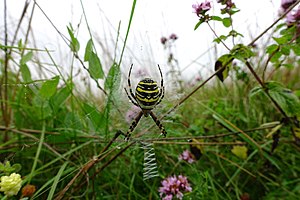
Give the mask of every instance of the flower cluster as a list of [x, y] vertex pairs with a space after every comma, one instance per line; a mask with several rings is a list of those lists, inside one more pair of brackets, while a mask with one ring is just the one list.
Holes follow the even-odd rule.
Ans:
[[1, 179], [0, 186], [0, 190], [2, 193], [3, 191], [6, 196], [10, 196], [17, 195], [21, 187], [22, 180], [20, 174], [13, 173], [9, 176], [2, 176]]
[[300, 25], [300, 6], [297, 10], [289, 12], [286, 17], [286, 19], [287, 25], [291, 25], [295, 24]]
[[180, 175], [178, 177], [175, 175], [167, 178], [162, 181], [162, 187], [159, 188], [160, 196], [163, 200], [172, 200], [174, 196], [175, 197], [179, 199], [182, 199], [183, 197], [183, 193], [181, 192], [191, 192], [192, 190], [192, 188], [189, 183], [187, 179], [187, 177]]
[[192, 7], [194, 10], [194, 14], [195, 12], [198, 17], [200, 17], [205, 15], [205, 13], [211, 9], [211, 2], [206, 0], [204, 1], [206, 2], [202, 2], [201, 4], [196, 3], [198, 4], [193, 4]]
[[[297, 8], [299, 9], [294, 9], [287, 14], [286, 17], [286, 22], [288, 26], [290, 26], [296, 24], [299, 28], [300, 24], [300, 7]], [[285, 12], [288, 9], [297, 1], [295, 0], [281, 0], [281, 9], [282, 7], [281, 11]]]
[[286, 10], [297, 1], [295, 0], [281, 0], [281, 7], [285, 10]]
[[221, 12], [222, 14], [227, 13], [231, 13], [231, 9], [235, 8], [236, 7], [234, 3], [233, 4], [232, 0], [219, 0], [216, 2], [222, 4], [220, 5], [225, 5], [225, 8], [221, 9]]
[[165, 44], [169, 41], [174, 41], [178, 39], [178, 36], [176, 34], [172, 33], [169, 37], [169, 38], [163, 36], [162, 38], [161, 36], [161, 42], [163, 45], [167, 45]]
[[131, 109], [126, 112], [126, 116], [125, 118], [128, 123], [129, 123], [133, 122], [131, 121], [134, 120], [138, 113], [141, 111], [140, 108], [139, 108], [136, 106], [132, 106]]
[[189, 163], [191, 163], [195, 162], [195, 160], [194, 156], [189, 150], [185, 150], [182, 154], [180, 154], [178, 158], [179, 160], [183, 160]]

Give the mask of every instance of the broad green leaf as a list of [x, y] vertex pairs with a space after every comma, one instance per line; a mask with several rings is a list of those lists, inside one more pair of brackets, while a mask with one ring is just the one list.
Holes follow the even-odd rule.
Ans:
[[[83, 119], [81, 119], [81, 118], [77, 113], [73, 112], [68, 112], [65, 117], [64, 122], [65, 129], [66, 128], [73, 128], [77, 130], [79, 130], [83, 128], [83, 124], [82, 123]], [[77, 132], [72, 133], [75, 134], [77, 134]], [[71, 137], [75, 136], [77, 135], [72, 135], [73, 136]], [[71, 135], [68, 136], [69, 138]]]
[[294, 44], [291, 46], [294, 53], [298, 56], [300, 56], [300, 45], [298, 44]]
[[59, 76], [55, 76], [57, 77], [53, 77], [53, 78], [48, 80], [43, 83], [41, 87], [39, 93], [40, 91], [40, 95], [44, 98], [49, 98], [55, 94], [59, 80]]
[[62, 88], [56, 93], [52, 96], [50, 100], [52, 108], [53, 108], [53, 110], [57, 111], [61, 105], [63, 105], [67, 99], [71, 94], [72, 89], [72, 85], [70, 83], [69, 85]]
[[[99, 112], [97, 108], [94, 106], [87, 103], [84, 103], [83, 105], [83, 109], [86, 115], [91, 122], [92, 126], [94, 127], [91, 127], [95, 130], [97, 130], [100, 125], [101, 127], [101, 123], [105, 123], [107, 122], [103, 122], [103, 118], [102, 116], [103, 114]], [[105, 119], [106, 121], [109, 119]]]
[[231, 150], [232, 153], [238, 157], [244, 160], [247, 159], [247, 152], [248, 150], [246, 146], [235, 145]]
[[229, 27], [231, 26], [231, 20], [232, 22], [231, 18], [223, 18], [222, 22], [224, 26], [228, 28]]
[[285, 36], [281, 36], [283, 37], [277, 37], [279, 38], [273, 37], [273, 39], [280, 45], [287, 44], [285, 43], [289, 42], [289, 37]]
[[271, 97], [276, 101], [285, 112], [288, 116], [295, 116], [299, 114], [300, 114], [300, 101], [298, 97], [290, 90], [286, 88], [281, 84], [277, 82], [271, 81], [273, 82], [268, 82], [265, 84]]
[[73, 52], [78, 52], [80, 48], [80, 46], [79, 42], [75, 36], [74, 35], [72, 27], [68, 28], [70, 27], [67, 27], [68, 31], [69, 34], [71, 39], [70, 43], [70, 47]]
[[272, 55], [272, 56], [270, 60], [270, 62], [274, 63], [279, 62], [279, 60], [282, 55], [283, 54], [279, 51], [278, 51], [276, 52]]
[[87, 43], [85, 50], [84, 61], [89, 61], [90, 55], [93, 51], [93, 43], [91, 38]]
[[284, 55], [289, 56], [290, 52], [290, 46], [284, 45], [282, 45], [280, 49], [281, 53]]
[[236, 59], [240, 60], [244, 62], [247, 59], [253, 56], [254, 54], [249, 46], [246, 46], [242, 44], [238, 44], [236, 45], [235, 45], [231, 51], [231, 55]]
[[23, 82], [28, 83], [28, 82], [32, 82], [31, 73], [26, 63], [20, 65], [20, 69], [23, 80]]
[[104, 88], [106, 90], [114, 90], [114, 88], [118, 88], [120, 84], [121, 77], [120, 76], [120, 69], [118, 65], [116, 64], [118, 63], [114, 63], [111, 67], [105, 81]]
[[275, 44], [271, 44], [273, 45], [269, 45], [266, 49], [266, 53], [271, 54], [275, 51], [277, 51], [279, 49], [279, 45]]
[[93, 52], [91, 52], [89, 58], [89, 72], [92, 78], [97, 79], [102, 79], [104, 76], [104, 72], [103, 72], [101, 63], [99, 57]]
[[233, 58], [231, 54], [227, 54], [223, 55], [216, 61], [215, 66], [215, 71], [217, 71], [222, 68], [224, 68], [221, 70], [216, 74], [217, 76], [222, 82], [227, 78], [230, 67], [232, 64]]
[[21, 66], [22, 65], [25, 64], [32, 59], [33, 55], [32, 51], [28, 52], [27, 54], [23, 55], [20, 61]]
[[210, 19], [216, 21], [223, 21], [223, 19], [221, 17], [217, 16], [211, 16]]

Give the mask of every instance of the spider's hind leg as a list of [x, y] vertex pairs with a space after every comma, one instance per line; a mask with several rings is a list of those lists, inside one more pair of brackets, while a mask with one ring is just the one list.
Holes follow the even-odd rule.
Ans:
[[161, 131], [161, 133], [162, 133], [165, 138], [167, 134], [167, 133], [165, 129], [158, 118], [156, 116], [152, 111], [149, 111], [149, 113], [152, 118], [158, 127]]
[[131, 125], [128, 130], [126, 134], [125, 135], [125, 141], [128, 141], [131, 135], [131, 134], [137, 125], [141, 118], [143, 114], [143, 113], [141, 110], [136, 117], [131, 124]]

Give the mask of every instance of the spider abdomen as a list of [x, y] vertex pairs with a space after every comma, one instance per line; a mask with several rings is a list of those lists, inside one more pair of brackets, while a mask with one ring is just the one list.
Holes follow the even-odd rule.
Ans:
[[135, 96], [139, 104], [142, 109], [149, 110], [153, 109], [159, 100], [161, 95], [160, 90], [160, 89], [157, 84], [157, 82], [150, 78], [146, 78], [142, 80], [138, 83], [138, 84], [135, 91]]

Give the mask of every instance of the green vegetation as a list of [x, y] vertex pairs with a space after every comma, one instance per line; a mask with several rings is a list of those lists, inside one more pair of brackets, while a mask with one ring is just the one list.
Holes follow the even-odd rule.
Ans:
[[[131, 117], [125, 117], [131, 106], [124, 92], [122, 80], [127, 83], [127, 71], [123, 78], [121, 73], [122, 59], [134, 14], [136, 1], [133, 1], [127, 30], [119, 55], [112, 55], [113, 60], [106, 74], [103, 68], [104, 59], [95, 46], [95, 40], [87, 25], [91, 37], [84, 46], [76, 34], [76, 30], [70, 25], [66, 28], [69, 35], [68, 39], [60, 35], [69, 47], [74, 63], [78, 64], [89, 76], [89, 81], [96, 86], [80, 89], [75, 80], [76, 76], [72, 66], [68, 74], [56, 63], [51, 50], [41, 48], [31, 48], [21, 41], [13, 41], [9, 45], [6, 37], [0, 44], [1, 113], [0, 176], [8, 178], [13, 173], [22, 174], [22, 190], [17, 195], [5, 196], [7, 189], [0, 183], [0, 199], [157, 199], [167, 196], [166, 189], [171, 182], [161, 182], [171, 176], [180, 180], [183, 185], [180, 189], [184, 199], [295, 199], [300, 195], [300, 54], [299, 20], [287, 25], [284, 21], [285, 13], [280, 17], [278, 21], [270, 26], [273, 32], [268, 43], [261, 45], [255, 45], [269, 29], [258, 36], [249, 44], [234, 44], [243, 35], [232, 28], [233, 24], [232, 16], [239, 11], [234, 5], [221, 1], [222, 9], [220, 16], [209, 16], [210, 5], [201, 4], [193, 6], [199, 20], [195, 27], [196, 31], [206, 24], [210, 27], [212, 21], [223, 24], [229, 31], [228, 35], [218, 36], [217, 31], [212, 29], [212, 33], [216, 36], [215, 43], [227, 47], [229, 52], [221, 56], [215, 61], [214, 72], [207, 78], [192, 84], [186, 81], [174, 80], [179, 86], [172, 91], [166, 91], [166, 97], [154, 111], [161, 120], [168, 134], [166, 138], [158, 136], [159, 130], [151, 119], [143, 117], [128, 142], [124, 140], [124, 136], [130, 125]], [[145, 163], [146, 144], [150, 144], [151, 154], [155, 150], [157, 173], [152, 177], [143, 175], [145, 169], [156, 162]], [[37, 56], [41, 53], [48, 56], [51, 63], [42, 63]], [[178, 39], [175, 34], [171, 39], [163, 38], [163, 46]], [[178, 64], [171, 53], [167, 59], [170, 65]], [[115, 43], [117, 49], [120, 35], [118, 30]], [[48, 72], [44, 65], [50, 65], [54, 71]], [[179, 93], [182, 97], [177, 100], [170, 100]], [[31, 66], [39, 67], [39, 72], [33, 72]], [[295, 2], [289, 9], [294, 8], [300, 1]], [[84, 54], [78, 53], [85, 45]], [[189, 183], [183, 178], [179, 175], [186, 177]]]

